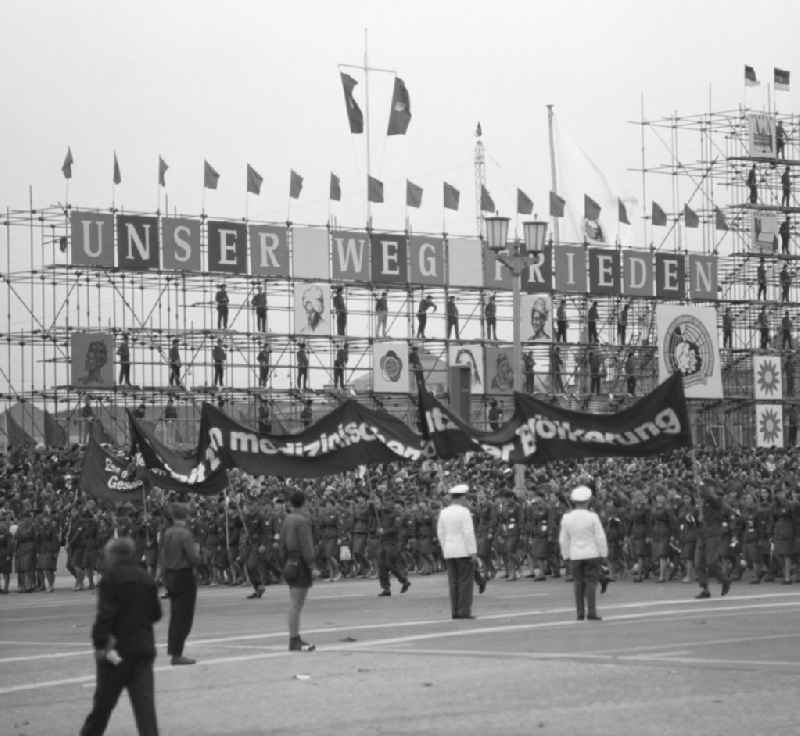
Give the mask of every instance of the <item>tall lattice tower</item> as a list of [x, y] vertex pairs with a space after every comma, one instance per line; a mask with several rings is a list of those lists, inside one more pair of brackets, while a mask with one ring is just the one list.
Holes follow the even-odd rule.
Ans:
[[481, 208], [481, 187], [486, 185], [485, 148], [482, 138], [482, 128], [479, 121], [476, 126], [475, 134], [476, 140], [474, 152], [475, 199], [476, 223], [476, 231], [479, 236], [483, 236], [483, 214]]

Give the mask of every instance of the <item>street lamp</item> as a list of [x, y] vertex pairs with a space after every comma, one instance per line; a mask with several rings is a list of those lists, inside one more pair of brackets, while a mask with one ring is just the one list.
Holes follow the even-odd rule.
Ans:
[[[547, 233], [547, 221], [527, 221], [523, 223], [524, 244], [517, 239], [510, 249], [507, 240], [510, 217], [490, 216], [484, 219], [486, 230], [486, 240], [488, 248], [493, 252], [496, 258], [508, 268], [512, 275], [513, 293], [513, 340], [514, 392], [521, 392], [523, 383], [522, 378], [521, 313], [521, 288], [522, 275], [531, 263], [544, 249]], [[525, 490], [524, 465], [518, 464], [515, 469], [515, 491], [520, 492]]]

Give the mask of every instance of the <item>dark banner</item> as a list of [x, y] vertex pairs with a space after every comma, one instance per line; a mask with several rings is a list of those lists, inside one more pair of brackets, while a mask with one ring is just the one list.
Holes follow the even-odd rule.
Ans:
[[202, 495], [215, 495], [224, 490], [228, 483], [226, 468], [219, 457], [208, 459], [193, 452], [183, 453], [169, 448], [156, 438], [154, 432], [146, 424], [135, 419], [130, 411], [128, 412], [131, 441], [130, 453], [150, 484], [166, 490], [173, 490], [183, 493], [196, 493]]
[[88, 443], [78, 484], [79, 489], [85, 493], [94, 497], [115, 502], [142, 502], [144, 483], [131, 468], [127, 458], [119, 458], [105, 451], [92, 436]]
[[566, 410], [537, 400], [526, 394], [515, 394], [515, 410], [511, 419], [495, 433], [478, 432], [462, 422], [434, 397], [425, 392], [420, 398], [428, 436], [439, 457], [449, 458], [470, 450], [485, 452], [504, 462], [513, 463], [540, 464], [565, 458], [598, 457], [632, 457], [658, 454], [691, 445], [691, 436], [681, 376], [676, 374], [632, 406], [616, 414], [588, 414]]
[[354, 469], [360, 465], [387, 463], [401, 459], [416, 459], [421, 453], [419, 437], [400, 420], [386, 413], [373, 411], [352, 400], [348, 400], [314, 424], [298, 434], [290, 435], [274, 435], [260, 434], [234, 421], [209, 403], [203, 403], [199, 444], [199, 458], [221, 458], [226, 465], [231, 465], [251, 474], [292, 477], [316, 477], [335, 474]]

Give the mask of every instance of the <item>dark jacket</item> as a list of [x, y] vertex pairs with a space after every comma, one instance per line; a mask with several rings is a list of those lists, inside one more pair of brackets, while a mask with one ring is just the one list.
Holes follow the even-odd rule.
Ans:
[[153, 629], [153, 624], [161, 618], [162, 613], [155, 581], [132, 560], [115, 565], [104, 574], [98, 586], [98, 607], [96, 619], [92, 631], [92, 638], [95, 649], [105, 649], [112, 634], [116, 640], [116, 649], [123, 659], [143, 659], [154, 658], [156, 654]]

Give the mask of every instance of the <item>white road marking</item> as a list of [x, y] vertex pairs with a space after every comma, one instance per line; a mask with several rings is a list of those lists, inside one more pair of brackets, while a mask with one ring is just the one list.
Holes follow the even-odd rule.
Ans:
[[[487, 627], [455, 628], [437, 632], [432, 632], [328, 646], [321, 649], [320, 653], [367, 651], [371, 649], [429, 640], [526, 631], [539, 629], [578, 626], [601, 630], [606, 623], [619, 624], [664, 618], [668, 620], [678, 615], [698, 616], [713, 613], [719, 615], [732, 616], [744, 611], [794, 607], [795, 602], [776, 602], [770, 603], [730, 606], [697, 605], [689, 608], [624, 614], [608, 616], [604, 623], [594, 624], [572, 620], [548, 621]], [[0, 688], [0, 696], [23, 691], [39, 690], [73, 684], [80, 684], [93, 681], [94, 674], [80, 677], [21, 684]], [[251, 661], [296, 655], [288, 651], [270, 651], [201, 660], [200, 667]], [[770, 662], [756, 662], [752, 660], [709, 660], [672, 657], [662, 660], [677, 663], [738, 664], [768, 666]], [[155, 668], [156, 672], [175, 671], [170, 665]], [[598, 658], [602, 656], [588, 653], [589, 658]], [[380, 627], [399, 625], [395, 623]]]

